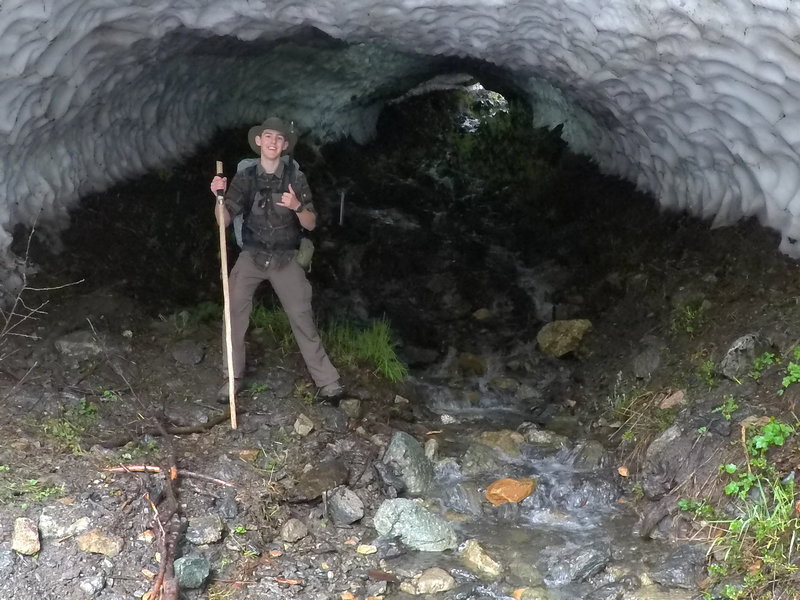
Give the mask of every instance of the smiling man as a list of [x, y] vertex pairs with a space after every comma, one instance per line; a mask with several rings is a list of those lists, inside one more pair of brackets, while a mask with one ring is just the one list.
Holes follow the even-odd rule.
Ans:
[[[249, 130], [248, 140], [253, 151], [261, 157], [259, 163], [235, 175], [215, 213], [217, 221], [229, 225], [234, 217], [243, 215], [242, 250], [230, 274], [230, 291], [232, 358], [236, 390], [241, 389], [245, 368], [245, 337], [253, 305], [253, 296], [258, 286], [265, 280], [270, 282], [288, 318], [294, 336], [309, 372], [323, 398], [336, 398], [343, 392], [338, 373], [327, 355], [314, 322], [311, 304], [312, 290], [302, 267], [295, 261], [300, 243], [302, 230], [314, 230], [317, 220], [307, 180], [291, 157], [281, 155], [290, 151], [296, 142], [296, 134], [288, 124], [279, 118], [272, 117]], [[218, 175], [210, 182], [213, 194], [227, 189], [227, 179]], [[229, 387], [227, 381], [218, 392], [218, 401], [228, 401]], [[223, 370], [227, 364], [227, 357], [223, 356]]]

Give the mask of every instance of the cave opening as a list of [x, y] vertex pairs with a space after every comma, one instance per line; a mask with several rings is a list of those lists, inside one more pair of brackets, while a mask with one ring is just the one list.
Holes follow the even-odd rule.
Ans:
[[[348, 139], [322, 145], [313, 142], [313, 132], [303, 132], [294, 155], [309, 178], [322, 225], [312, 235], [317, 247], [311, 278], [315, 288], [315, 309], [320, 320], [345, 319], [361, 323], [387, 316], [406, 350], [405, 359], [414, 365], [418, 356], [439, 356], [453, 345], [474, 349], [475, 344], [505, 345], [550, 320], [601, 314], [615, 296], [608, 293], [607, 274], [634, 268], [658, 253], [666, 264], [678, 269], [687, 252], [701, 252], [708, 242], [706, 225], [684, 215], [659, 213], [655, 201], [621, 180], [600, 174], [589, 159], [572, 154], [560, 137], [560, 129], [535, 128], [530, 106], [509, 87], [498, 93], [482, 86], [488, 78], [460, 74], [439, 87], [425, 84], [387, 105], [378, 117], [375, 140], [363, 145]], [[64, 252], [52, 256], [34, 242], [34, 262], [41, 262], [49, 282], [86, 280], [75, 292], [111, 286], [129, 296], [154, 315], [168, 315], [202, 305], [221, 304], [217, 238], [212, 215], [213, 198], [208, 189], [215, 159], [222, 159], [230, 176], [239, 160], [252, 154], [245, 141], [247, 128], [221, 131], [190, 157], [84, 198], [72, 212], [72, 225], [63, 235]], [[256, 298], [270, 305], [276, 300], [266, 285]], [[484, 322], [471, 316], [484, 309], [499, 317]], [[19, 250], [27, 237], [22, 229], [15, 240]], [[228, 252], [232, 259], [237, 251], [229, 234]]]

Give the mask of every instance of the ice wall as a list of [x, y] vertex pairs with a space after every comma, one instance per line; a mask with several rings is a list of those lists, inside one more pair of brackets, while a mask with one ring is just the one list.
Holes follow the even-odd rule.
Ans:
[[800, 166], [800, 3], [789, 0], [449, 0], [166, 0], [3, 0], [0, 4], [0, 278], [7, 293], [15, 263], [8, 250], [13, 225], [41, 220], [66, 224], [67, 207], [82, 195], [186, 153], [218, 128], [257, 122], [272, 111], [291, 116], [323, 140], [350, 133], [360, 140], [369, 137], [382, 104], [441, 70], [441, 57], [476, 58], [502, 72], [528, 93], [542, 125], [565, 123], [564, 135], [574, 150], [592, 155], [604, 170], [635, 181], [667, 207], [687, 210], [722, 225], [750, 215], [782, 234], [781, 251], [800, 257]]

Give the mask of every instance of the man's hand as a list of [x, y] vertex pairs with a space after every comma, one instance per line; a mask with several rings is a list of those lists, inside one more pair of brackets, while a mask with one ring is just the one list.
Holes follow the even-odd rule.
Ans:
[[210, 185], [210, 188], [215, 197], [219, 195], [223, 194], [227, 186], [227, 178], [219, 175], [215, 176]]
[[296, 212], [300, 207], [301, 203], [298, 199], [296, 194], [291, 184], [289, 184], [288, 191], [284, 192], [281, 197], [280, 201], [275, 204], [289, 209]]

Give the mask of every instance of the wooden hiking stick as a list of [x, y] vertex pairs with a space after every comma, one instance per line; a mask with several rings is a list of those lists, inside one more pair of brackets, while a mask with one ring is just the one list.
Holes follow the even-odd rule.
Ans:
[[[231, 317], [228, 270], [227, 257], [226, 230], [224, 215], [223, 193], [217, 191], [217, 206], [219, 230], [220, 255], [221, 259], [221, 273], [223, 286], [224, 306], [224, 321], [229, 391], [230, 416], [232, 429], [237, 429], [237, 421], [235, 397], [235, 387], [232, 352], [231, 323]], [[216, 174], [222, 176], [223, 172], [223, 166], [221, 161], [216, 161]]]

